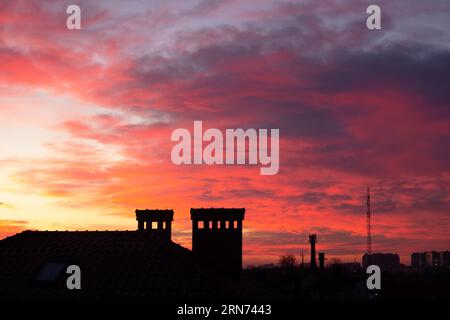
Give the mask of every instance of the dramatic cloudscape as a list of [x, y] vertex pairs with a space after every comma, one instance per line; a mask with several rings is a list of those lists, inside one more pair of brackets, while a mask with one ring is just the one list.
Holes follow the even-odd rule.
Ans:
[[[382, 30], [369, 31], [366, 27], [368, 1], [235, 1], [42, 1], [8, 0], [0, 2], [0, 238], [28, 229], [51, 230], [135, 230], [135, 208], [174, 208], [174, 240], [189, 247], [191, 230], [189, 207], [246, 207], [244, 235], [244, 264], [275, 262], [281, 254], [307, 252], [307, 234], [318, 233], [318, 250], [345, 261], [359, 260], [365, 249], [365, 186], [372, 187], [373, 250], [377, 252], [398, 252], [404, 264], [413, 251], [450, 249], [450, 21], [450, 3], [446, 0], [377, 1], [382, 10]], [[171, 163], [171, 132], [177, 128], [193, 129], [193, 120], [201, 120], [207, 128], [280, 128], [280, 172], [273, 176], [261, 176], [257, 166], [177, 166]], [[66, 30], [66, 7], [76, 2], [82, 9], [82, 30]]]

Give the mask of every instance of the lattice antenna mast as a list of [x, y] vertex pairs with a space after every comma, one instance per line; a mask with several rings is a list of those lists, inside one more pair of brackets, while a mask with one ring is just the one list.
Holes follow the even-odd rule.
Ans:
[[371, 217], [370, 198], [370, 190], [368, 186], [367, 189], [367, 212], [366, 216], [367, 222], [367, 254], [371, 255], [372, 254], [372, 250], [371, 231]]

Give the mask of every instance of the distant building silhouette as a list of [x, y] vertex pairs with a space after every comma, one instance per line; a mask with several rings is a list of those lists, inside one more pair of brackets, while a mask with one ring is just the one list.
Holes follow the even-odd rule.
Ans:
[[430, 266], [437, 267], [441, 265], [440, 253], [435, 251], [431, 251], [433, 252], [426, 252], [426, 262], [428, 266]]
[[435, 251], [430, 251], [428, 252], [416, 252], [411, 255], [411, 266], [416, 268], [433, 267], [450, 267], [450, 252], [448, 251], [439, 252]]
[[420, 252], [422, 253], [416, 252], [411, 255], [411, 266], [417, 268], [422, 268], [427, 266], [427, 256], [426, 252]]
[[319, 267], [321, 271], [324, 271], [325, 267], [325, 253], [323, 252], [319, 252]]
[[443, 267], [450, 268], [450, 251], [444, 251], [446, 252], [441, 252], [441, 262]]
[[342, 264], [342, 268], [346, 271], [352, 273], [360, 272], [361, 270], [361, 264], [357, 262], [347, 262]]
[[211, 265], [225, 273], [234, 277], [240, 277], [242, 269], [242, 223], [244, 219], [245, 212], [245, 208], [212, 208], [206, 209], [201, 208], [197, 209], [191, 209], [192, 229], [192, 250], [195, 257]]
[[368, 254], [364, 254], [362, 260], [363, 269], [367, 269], [368, 265], [378, 265], [382, 271], [389, 271], [391, 272], [400, 270], [400, 259], [398, 254], [390, 253], [374, 253], [370, 255]]
[[309, 242], [311, 247], [310, 251], [311, 255], [310, 265], [312, 269], [316, 269], [317, 268], [316, 259], [316, 249], [315, 245], [317, 241], [317, 237], [316, 234], [310, 234], [309, 237]]

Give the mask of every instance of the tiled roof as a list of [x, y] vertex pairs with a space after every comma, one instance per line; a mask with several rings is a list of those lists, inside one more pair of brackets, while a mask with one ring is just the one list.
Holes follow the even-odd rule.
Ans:
[[[100, 299], [211, 299], [237, 296], [237, 291], [231, 282], [198, 263], [193, 259], [190, 251], [172, 242], [166, 241], [148, 232], [128, 231], [87, 231], [83, 232], [45, 231], [26, 231], [0, 241], [0, 300], [79, 299], [95, 300]], [[81, 268], [81, 290], [67, 290], [65, 268], [73, 263]], [[40, 281], [57, 277], [56, 282]]]

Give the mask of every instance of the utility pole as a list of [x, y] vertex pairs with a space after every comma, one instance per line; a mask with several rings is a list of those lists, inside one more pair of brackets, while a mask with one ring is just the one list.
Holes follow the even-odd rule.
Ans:
[[367, 211], [366, 215], [367, 231], [367, 254], [369, 255], [369, 259], [372, 252], [372, 248], [371, 229], [371, 217], [370, 198], [370, 189], [371, 188], [367, 187]]

